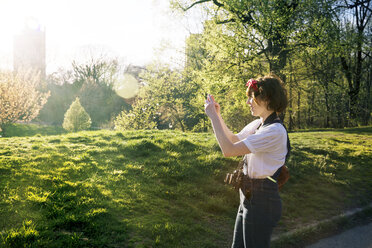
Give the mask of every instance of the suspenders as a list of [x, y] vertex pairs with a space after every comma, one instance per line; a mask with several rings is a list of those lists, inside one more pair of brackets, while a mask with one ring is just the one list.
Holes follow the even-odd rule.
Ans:
[[[263, 124], [264, 125], [260, 124], [257, 129], [258, 129], [262, 126], [261, 125], [264, 127], [275, 123], [279, 123], [282, 124], [285, 129], [287, 133], [287, 152], [284, 165], [279, 168], [272, 176], [268, 176], [267, 178], [275, 183], [277, 183], [277, 179], [280, 174], [281, 171], [283, 166], [285, 165], [289, 158], [291, 149], [290, 142], [287, 129], [286, 128], [282, 121], [279, 118], [276, 113], [277, 112], [273, 112], [270, 116], [267, 117]], [[245, 156], [244, 155], [244, 160], [246, 160]]]
[[[244, 189], [245, 192], [249, 192], [249, 188], [246, 184], [248, 180], [255, 180], [251, 179], [243, 173], [244, 166], [247, 166], [247, 160], [245, 155], [242, 160], [239, 161], [238, 168], [232, 173], [227, 173], [224, 182], [232, 185], [237, 190], [240, 188]], [[274, 174], [274, 175], [266, 177], [268, 179], [278, 184], [279, 190], [286, 181], [287, 181], [289, 177], [288, 168], [284, 165], [279, 168]], [[278, 117], [275, 112], [267, 118], [263, 124], [265, 126], [275, 123], [281, 123], [285, 127]], [[286, 155], [285, 162], [288, 160], [291, 147], [289, 142], [288, 133], [287, 134], [287, 145], [288, 151]], [[279, 176], [279, 181], [278, 179]]]

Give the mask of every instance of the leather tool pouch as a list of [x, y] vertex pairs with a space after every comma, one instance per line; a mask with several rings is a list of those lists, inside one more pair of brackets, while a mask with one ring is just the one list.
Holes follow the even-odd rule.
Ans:
[[278, 186], [279, 190], [283, 187], [283, 185], [287, 182], [290, 177], [289, 170], [287, 166], [285, 165], [284, 164], [281, 168], [280, 174], [279, 175], [277, 179]]
[[244, 175], [243, 171], [244, 159], [240, 161], [236, 170], [235, 169], [233, 173], [227, 173], [224, 182], [227, 184], [231, 185], [234, 189], [238, 191], [242, 186], [244, 179], [245, 176]]
[[238, 190], [241, 189], [244, 195], [248, 197], [249, 197], [251, 190], [251, 179], [246, 175], [244, 175], [243, 170], [244, 165], [245, 161], [244, 156], [243, 158], [239, 163], [237, 169], [232, 173], [227, 173], [224, 181], [225, 183], [231, 185], [236, 191], [240, 191]]
[[[251, 191], [251, 179], [246, 175], [244, 175], [243, 171], [243, 167], [245, 162], [245, 158], [243, 156], [243, 158], [239, 163], [237, 169], [232, 173], [227, 173], [224, 181], [225, 183], [231, 185], [238, 192], [240, 188], [246, 196], [249, 196]], [[280, 190], [290, 177], [288, 167], [284, 165], [280, 168], [280, 173], [277, 178], [277, 182], [279, 190]]]

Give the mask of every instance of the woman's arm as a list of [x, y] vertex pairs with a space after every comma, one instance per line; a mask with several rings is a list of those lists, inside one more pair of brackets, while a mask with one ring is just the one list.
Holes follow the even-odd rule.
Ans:
[[228, 138], [232, 143], [236, 143], [236, 142], [240, 141], [238, 137], [234, 134], [233, 133], [227, 126], [224, 121], [221, 115], [220, 114], [220, 106], [217, 102], [216, 103], [214, 98], [211, 94], [210, 98], [214, 103], [217, 115], [219, 118], [223, 129]]
[[218, 142], [223, 154], [225, 157], [238, 156], [247, 154], [251, 152], [244, 143], [244, 142], [240, 141], [234, 142], [230, 140], [223, 127], [223, 125], [220, 118], [217, 116], [213, 117], [212, 115], [211, 119], [214, 132]]
[[218, 114], [219, 110], [219, 105], [215, 103], [213, 96], [208, 96], [205, 106], [205, 111], [209, 118], [211, 119], [213, 128], [215, 134], [220, 147], [224, 156], [226, 157], [243, 155], [251, 152], [250, 151], [243, 142], [238, 140], [237, 136], [232, 133], [227, 127], [220, 115]]
[[220, 120], [220, 122], [225, 133], [229, 139], [232, 143], [236, 143], [236, 142], [240, 141], [238, 137], [236, 136], [238, 135], [233, 134], [233, 132], [228, 128], [223, 119], [220, 114], [219, 116], [218, 114], [218, 116]]

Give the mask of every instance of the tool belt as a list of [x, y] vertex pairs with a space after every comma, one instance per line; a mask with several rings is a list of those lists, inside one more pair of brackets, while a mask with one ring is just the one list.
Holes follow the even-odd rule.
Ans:
[[[258, 179], [253, 179], [249, 178], [249, 176], [244, 174], [243, 171], [244, 164], [246, 159], [242, 158], [244, 159], [239, 162], [238, 167], [233, 173], [227, 173], [224, 182], [227, 184], [232, 185], [233, 188], [238, 191], [241, 189], [243, 193], [247, 196], [250, 195], [251, 191], [252, 181]], [[287, 182], [290, 176], [289, 175], [289, 171], [287, 166], [284, 165], [278, 169], [274, 174], [273, 176], [265, 178], [272, 181], [278, 184], [279, 191], [281, 189], [283, 185]]]
[[[251, 193], [252, 181], [258, 179], [252, 179], [243, 173], [243, 169], [246, 162], [245, 156], [243, 156], [243, 159], [239, 162], [238, 167], [233, 173], [227, 173], [225, 180], [224, 179], [225, 183], [232, 185], [237, 191], [240, 189], [248, 196], [250, 191]], [[278, 169], [272, 176], [268, 176], [266, 179], [278, 184], [279, 191], [286, 182], [287, 182], [290, 177], [288, 167], [284, 165]], [[274, 111], [269, 117], [268, 116], [262, 126], [270, 125], [274, 123], [278, 123], [282, 124], [285, 129], [287, 130], [285, 126], [282, 122], [277, 115]], [[288, 160], [290, 155], [291, 147], [290, 142], [287, 131], [287, 153], [285, 159], [285, 164]], [[260, 125], [257, 129], [261, 126]]]
[[235, 169], [233, 173], [227, 173], [224, 182], [227, 184], [232, 185], [233, 188], [238, 191], [243, 185], [245, 180], [246, 180], [245, 177], [247, 177], [243, 172], [244, 159], [240, 161], [238, 166], [236, 170]]
[[242, 172], [244, 171], [242, 170], [236, 170], [232, 173], [227, 173], [226, 177], [224, 181], [226, 183], [232, 185], [232, 186], [236, 191], [240, 191], [238, 190], [241, 189], [244, 195], [249, 198], [249, 197], [251, 193], [252, 180], [255, 180], [250, 178]]

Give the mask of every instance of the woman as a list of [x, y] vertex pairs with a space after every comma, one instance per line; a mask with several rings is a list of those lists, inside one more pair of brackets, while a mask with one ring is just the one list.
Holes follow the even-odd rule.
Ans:
[[281, 80], [275, 76], [269, 75], [256, 80], [252, 79], [248, 81], [246, 94], [248, 98], [247, 103], [250, 106], [252, 115], [260, 118], [253, 121], [243, 128], [241, 132], [237, 134], [233, 134], [228, 128], [221, 117], [220, 112], [220, 106], [214, 99], [213, 95], [208, 95], [205, 105], [205, 111], [207, 115], [211, 120], [214, 132], [220, 147], [225, 157], [245, 155], [244, 158], [245, 162], [243, 168], [244, 174], [251, 179], [247, 187], [251, 188], [250, 194], [246, 194], [239, 188], [240, 204], [236, 220], [232, 248], [238, 248], [257, 247], [262, 248], [270, 246], [270, 239], [273, 229], [280, 219], [282, 208], [281, 200], [278, 191], [278, 186], [276, 182], [276, 178], [285, 162], [286, 156], [288, 152], [287, 141], [288, 138], [286, 129], [280, 122], [277, 113], [284, 111], [287, 105], [287, 100], [286, 91], [283, 86]]

